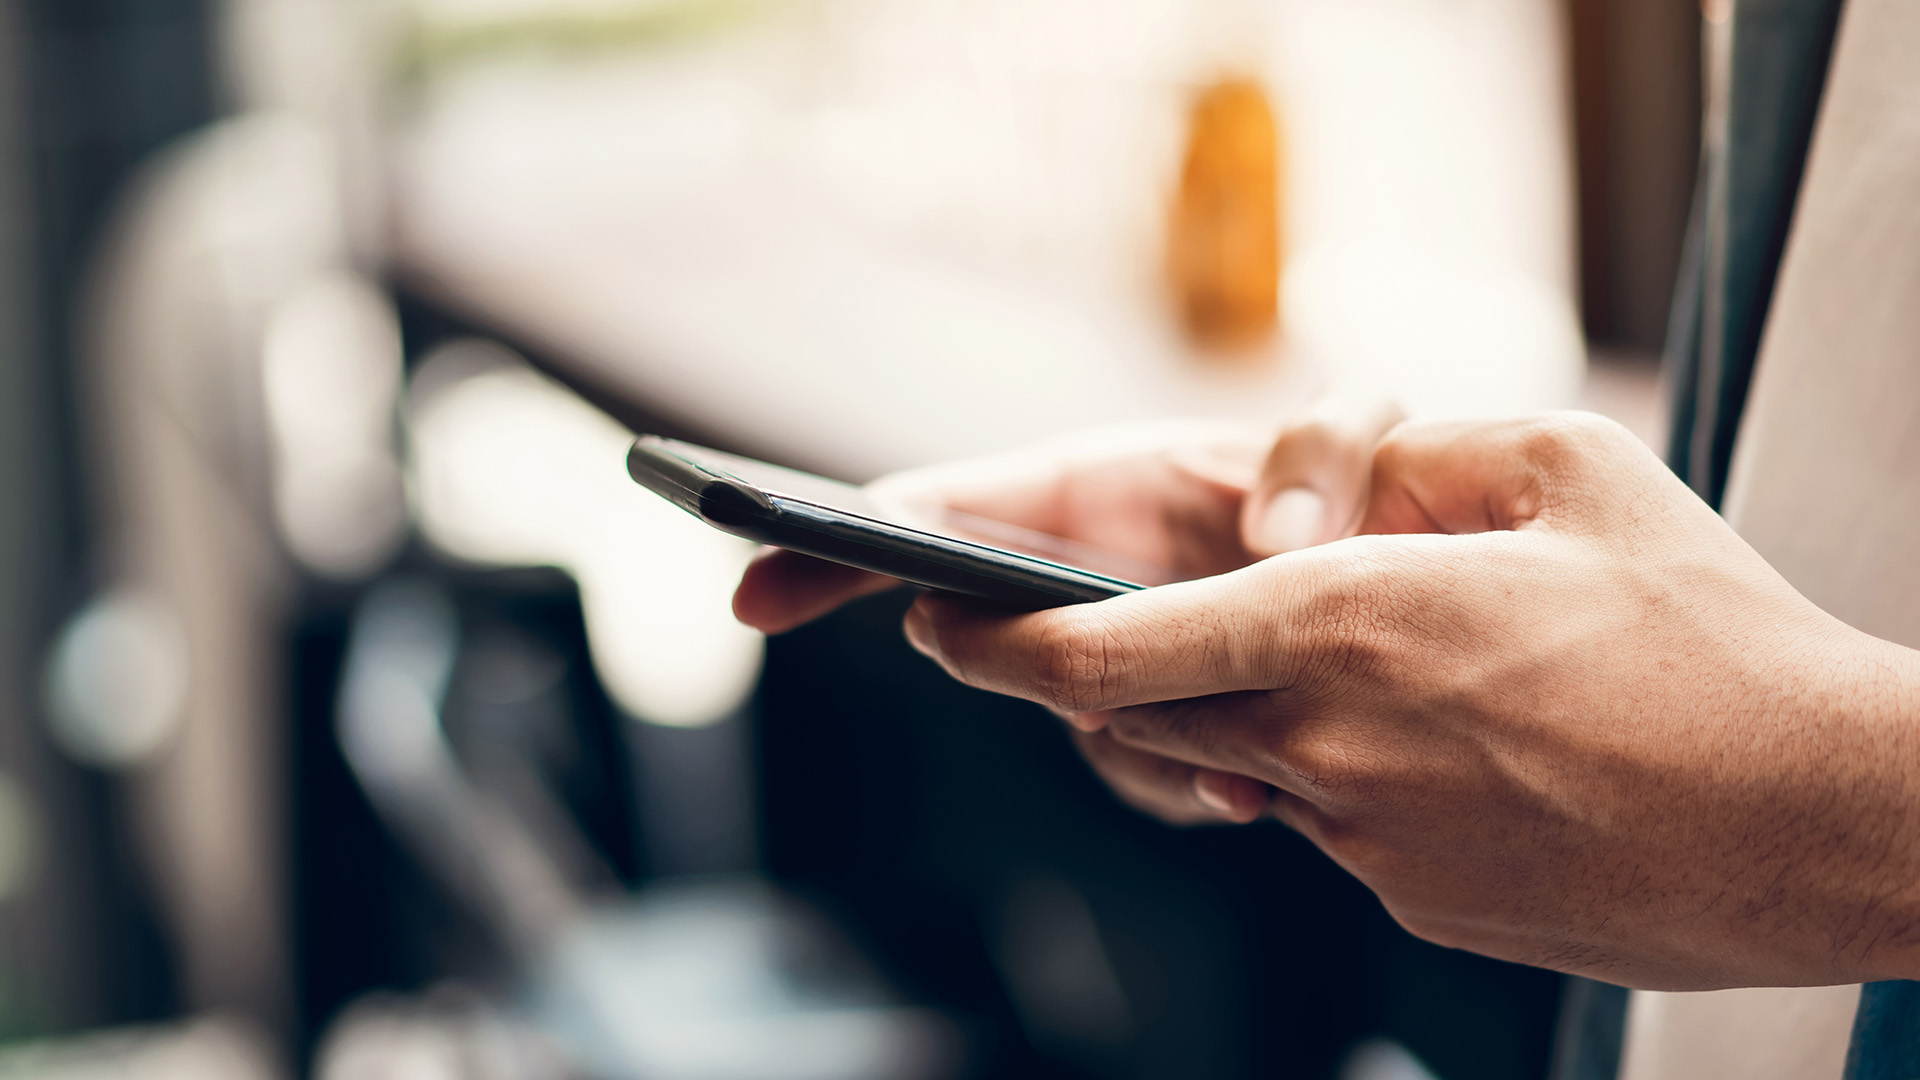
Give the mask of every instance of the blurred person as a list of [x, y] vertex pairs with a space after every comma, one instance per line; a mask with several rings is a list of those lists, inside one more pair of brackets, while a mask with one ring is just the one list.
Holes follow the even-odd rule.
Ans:
[[[1445, 945], [1651, 991], [1868, 984], [1832, 1042], [1832, 995], [1674, 999], [1671, 1029], [1628, 1050], [1628, 1075], [1912, 1076], [1920, 1058], [1920, 976], [1920, 608], [1920, 307], [1920, 89], [1907, 67], [1920, 38], [1920, 6], [1883, 0], [1745, 0], [1733, 6], [1688, 270], [1683, 276], [1669, 358], [1680, 387], [1670, 468], [1617, 424], [1573, 412], [1492, 423], [1403, 423], [1388, 409], [1330, 409], [1269, 439], [1225, 429], [1159, 427], [1070, 438], [1035, 450], [895, 476], [883, 486], [1163, 564], [1186, 581], [1097, 603], [1015, 615], [947, 595], [920, 596], [905, 621], [909, 640], [963, 682], [1047, 705], [1066, 719], [1084, 756], [1124, 801], [1173, 823], [1284, 821], [1369, 886], [1409, 931]], [[754, 562], [734, 598], [740, 619], [776, 634], [896, 582], [783, 551]], [[1620, 1059], [1614, 1046], [1576, 1050], [1561, 1064], [1566, 1076], [1611, 1076]]]

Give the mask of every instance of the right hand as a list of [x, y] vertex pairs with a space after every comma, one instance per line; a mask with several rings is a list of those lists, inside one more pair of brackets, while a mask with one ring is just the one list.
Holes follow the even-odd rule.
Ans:
[[1161, 759], [1163, 799], [1220, 783], [1229, 801], [1285, 821], [1366, 884], [1407, 930], [1442, 945], [1643, 988], [1696, 990], [1920, 978], [1920, 654], [1845, 625], [1798, 593], [1628, 430], [1591, 414], [1561, 413], [1495, 423], [1411, 426], [1396, 430], [1376, 452], [1362, 535], [1213, 577], [1051, 610], [1012, 613], [955, 596], [923, 595], [905, 619], [910, 641], [966, 684], [1055, 707], [1084, 732], [1108, 731], [1121, 746], [1199, 769], [1188, 789]]
[[[895, 474], [872, 485], [882, 494], [939, 503], [952, 509], [1101, 547], [1188, 579], [1225, 573], [1267, 556], [1340, 538], [1352, 531], [1365, 504], [1373, 449], [1401, 417], [1391, 405], [1326, 402], [1307, 417], [1274, 433], [1224, 423], [1167, 422], [1096, 429], [1021, 451]], [[1264, 786], [1243, 777], [1229, 777], [1121, 745], [1107, 733], [1075, 731], [1076, 743], [1098, 774], [1131, 805], [1173, 823], [1251, 821], [1264, 803]], [[899, 585], [895, 578], [772, 548], [751, 563], [733, 597], [738, 619], [767, 633], [782, 633], [831, 612], [851, 600]]]

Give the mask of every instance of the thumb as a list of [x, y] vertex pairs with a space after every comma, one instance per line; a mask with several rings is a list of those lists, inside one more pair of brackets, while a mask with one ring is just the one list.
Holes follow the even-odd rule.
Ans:
[[1286, 427], [1271, 446], [1257, 482], [1242, 505], [1240, 529], [1245, 546], [1256, 556], [1267, 556], [1331, 541], [1347, 534], [1365, 504], [1371, 464], [1376, 444], [1404, 418], [1400, 408], [1385, 399], [1332, 399], [1322, 402], [1307, 420]]

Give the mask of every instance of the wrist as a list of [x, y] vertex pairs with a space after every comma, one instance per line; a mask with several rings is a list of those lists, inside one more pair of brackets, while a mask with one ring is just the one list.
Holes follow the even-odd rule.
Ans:
[[1920, 979], [1920, 652], [1852, 630], [1850, 674], [1856, 714], [1864, 739], [1850, 782], [1862, 793], [1871, 793], [1864, 815], [1853, 825], [1861, 842], [1856, 864], [1865, 892], [1858, 911], [1836, 923], [1836, 953], [1857, 956], [1860, 980]]

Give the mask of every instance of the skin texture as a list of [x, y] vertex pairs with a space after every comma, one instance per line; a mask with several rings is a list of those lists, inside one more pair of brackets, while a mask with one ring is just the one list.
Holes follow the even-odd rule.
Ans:
[[[909, 639], [963, 682], [1036, 701], [1067, 717], [1092, 765], [1127, 802], [1173, 822], [1277, 818], [1300, 831], [1371, 888], [1409, 931], [1444, 945], [1639, 987], [1673, 989], [1833, 983], [1920, 975], [1920, 665], [1915, 653], [1853, 631], [1803, 599], [1623, 428], [1583, 413], [1483, 425], [1400, 426], [1380, 440], [1380, 415], [1348, 414], [1286, 430], [1263, 456], [1242, 437], [1165, 432], [1162, 441], [1049, 450], [902, 480], [967, 508], [1096, 543], [1131, 544], [1194, 579], [1099, 603], [1014, 615], [948, 596], [923, 595], [906, 619]], [[756, 563], [741, 585], [735, 611], [766, 630], [798, 624], [884, 582], [783, 554]], [[1266, 558], [1278, 520], [1316, 544]], [[1302, 485], [1325, 501], [1317, 515], [1273, 511]]]

